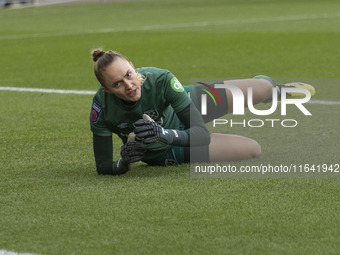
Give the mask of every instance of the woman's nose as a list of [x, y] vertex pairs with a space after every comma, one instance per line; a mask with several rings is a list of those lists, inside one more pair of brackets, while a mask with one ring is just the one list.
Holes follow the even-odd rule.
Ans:
[[123, 80], [125, 88], [129, 90], [130, 89], [132, 89], [133, 85], [131, 82], [132, 81], [127, 80]]

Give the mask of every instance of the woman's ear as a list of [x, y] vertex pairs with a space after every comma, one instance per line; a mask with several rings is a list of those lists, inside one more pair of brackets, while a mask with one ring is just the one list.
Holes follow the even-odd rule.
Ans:
[[101, 89], [105, 92], [110, 94], [110, 92], [107, 88], [102, 85], [101, 84]]
[[132, 62], [130, 61], [129, 60], [130, 65], [133, 67], [134, 70], [135, 68]]

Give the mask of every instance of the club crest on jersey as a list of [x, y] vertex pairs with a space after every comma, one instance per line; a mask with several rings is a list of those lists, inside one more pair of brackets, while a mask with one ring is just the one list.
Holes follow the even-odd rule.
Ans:
[[161, 118], [163, 117], [159, 118], [159, 111], [158, 113], [157, 109], [150, 109], [152, 110], [148, 110], [144, 112], [146, 114], [155, 121], [159, 124], [162, 125], [163, 123], [163, 118]]
[[159, 114], [157, 110], [158, 109], [151, 109], [144, 112], [144, 114], [146, 114], [151, 118], [156, 121], [159, 116]]
[[91, 109], [91, 113], [90, 117], [91, 123], [94, 123], [98, 122], [98, 121], [103, 109], [97, 102], [93, 101], [92, 107]]

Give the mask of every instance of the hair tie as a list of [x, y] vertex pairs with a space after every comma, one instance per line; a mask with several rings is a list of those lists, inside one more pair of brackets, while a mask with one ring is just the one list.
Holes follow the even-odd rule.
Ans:
[[106, 52], [102, 51], [98, 54], [98, 58], [102, 57], [105, 53]]

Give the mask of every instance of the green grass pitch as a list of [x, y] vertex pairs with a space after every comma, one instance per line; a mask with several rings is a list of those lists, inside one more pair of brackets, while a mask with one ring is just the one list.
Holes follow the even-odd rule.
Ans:
[[[92, 95], [53, 94], [10, 91], [0, 91], [0, 250], [46, 255], [59, 254], [298, 254], [339, 254], [340, 218], [340, 182], [338, 178], [190, 178], [189, 165], [170, 167], [149, 167], [137, 163], [125, 176], [105, 177], [96, 175], [88, 120]], [[293, 0], [210, 0], [155, 0], [149, 1], [105, 2], [58, 5], [20, 9], [0, 9], [0, 86], [82, 90], [96, 90], [98, 85], [93, 74], [90, 49], [100, 46], [106, 49], [115, 49], [128, 56], [136, 67], [153, 66], [170, 69], [183, 84], [188, 84], [192, 78], [244, 78], [262, 74], [284, 80], [292, 78], [314, 81], [317, 92], [313, 100], [340, 102], [339, 69], [340, 21], [338, 0]], [[306, 117], [292, 106], [287, 117], [298, 120], [299, 124], [296, 128], [271, 127], [256, 128], [233, 127], [221, 131], [252, 137], [261, 144], [263, 154], [259, 159], [232, 163], [237, 166], [267, 164], [340, 164], [339, 104], [306, 104], [307, 109], [314, 115]], [[115, 157], [118, 156], [120, 141], [115, 137]], [[281, 118], [278, 113], [274, 117]]]

